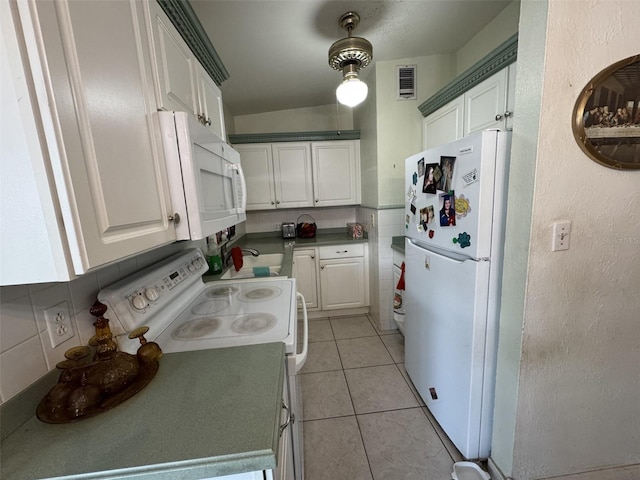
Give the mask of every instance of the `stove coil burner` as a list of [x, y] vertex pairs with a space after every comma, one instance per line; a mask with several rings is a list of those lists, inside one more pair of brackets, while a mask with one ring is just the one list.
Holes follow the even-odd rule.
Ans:
[[198, 315], [210, 315], [221, 311], [225, 309], [229, 306], [229, 302], [222, 300], [210, 300], [198, 304], [193, 306], [191, 310], [193, 314]]
[[206, 294], [207, 297], [212, 298], [227, 297], [237, 293], [239, 289], [237, 287], [229, 285], [230, 286], [225, 286], [217, 287], [210, 289]]
[[252, 303], [267, 301], [278, 297], [282, 294], [282, 290], [278, 287], [268, 286], [262, 286], [243, 291], [238, 295], [238, 300], [243, 302]]
[[192, 319], [178, 326], [171, 334], [172, 338], [179, 340], [188, 340], [197, 339], [208, 336], [218, 329], [221, 323], [219, 319], [214, 317], [206, 317], [204, 318]]
[[247, 335], [264, 333], [272, 328], [277, 322], [277, 318], [273, 315], [266, 313], [258, 313], [256, 314], [252, 314], [240, 316], [233, 321], [231, 325], [231, 329], [234, 333]]

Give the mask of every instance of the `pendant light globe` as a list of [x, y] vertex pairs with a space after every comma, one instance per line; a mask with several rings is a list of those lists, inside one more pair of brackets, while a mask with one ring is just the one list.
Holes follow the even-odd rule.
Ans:
[[349, 107], [354, 107], [363, 102], [366, 98], [368, 93], [368, 86], [356, 76], [352, 76], [347, 78], [337, 87], [336, 92], [337, 99], [340, 103]]

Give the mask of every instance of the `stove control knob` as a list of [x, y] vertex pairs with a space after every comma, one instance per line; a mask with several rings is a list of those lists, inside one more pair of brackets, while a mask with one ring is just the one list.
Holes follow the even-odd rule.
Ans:
[[190, 272], [194, 272], [196, 269], [195, 265], [192, 263], [190, 263], [187, 268]]
[[148, 300], [152, 301], [156, 301], [159, 297], [158, 291], [155, 288], [151, 287], [145, 291], [145, 296]]
[[133, 307], [137, 310], [144, 310], [148, 305], [148, 301], [141, 295], [136, 295], [131, 299], [131, 303]]

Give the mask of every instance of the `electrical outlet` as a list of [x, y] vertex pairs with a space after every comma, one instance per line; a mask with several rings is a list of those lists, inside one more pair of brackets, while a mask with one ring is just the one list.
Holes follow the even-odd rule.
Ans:
[[273, 229], [275, 230], [273, 231], [278, 231], [282, 228], [280, 223], [275, 223]]
[[571, 221], [558, 221], [553, 224], [552, 251], [569, 250], [569, 240], [571, 229]]
[[52, 347], [55, 348], [62, 343], [74, 336], [71, 318], [68, 306], [66, 300], [54, 306], [44, 310], [44, 314]]

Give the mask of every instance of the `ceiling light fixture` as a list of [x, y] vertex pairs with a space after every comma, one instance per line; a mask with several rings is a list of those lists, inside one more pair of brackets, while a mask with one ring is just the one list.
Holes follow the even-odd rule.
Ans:
[[339, 18], [339, 25], [347, 31], [348, 36], [333, 43], [329, 50], [329, 65], [336, 70], [343, 70], [343, 81], [336, 90], [336, 95], [339, 102], [350, 107], [354, 107], [366, 99], [368, 91], [367, 85], [358, 78], [358, 71], [368, 65], [372, 59], [372, 46], [370, 42], [363, 38], [351, 36], [351, 32], [360, 22], [360, 16], [354, 12], [347, 12]]

